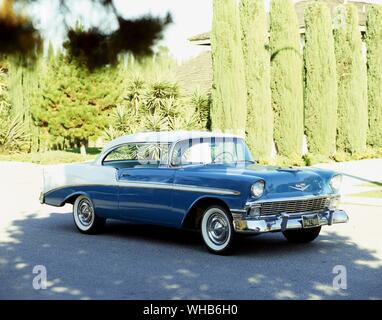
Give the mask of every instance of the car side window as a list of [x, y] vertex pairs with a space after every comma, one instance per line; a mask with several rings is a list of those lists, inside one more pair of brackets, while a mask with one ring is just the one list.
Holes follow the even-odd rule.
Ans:
[[158, 167], [167, 164], [168, 158], [169, 148], [169, 144], [149, 143], [133, 143], [131, 144], [126, 144], [116, 148], [106, 155], [106, 156], [103, 160], [103, 165], [112, 166], [118, 168], [136, 168], [143, 167], [147, 168], [152, 167]]

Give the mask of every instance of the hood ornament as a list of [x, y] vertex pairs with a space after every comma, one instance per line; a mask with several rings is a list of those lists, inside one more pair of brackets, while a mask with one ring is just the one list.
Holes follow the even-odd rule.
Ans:
[[304, 183], [297, 183], [299, 184], [295, 184], [294, 186], [289, 186], [290, 188], [300, 191], [304, 191], [310, 186], [309, 184], [307, 185]]

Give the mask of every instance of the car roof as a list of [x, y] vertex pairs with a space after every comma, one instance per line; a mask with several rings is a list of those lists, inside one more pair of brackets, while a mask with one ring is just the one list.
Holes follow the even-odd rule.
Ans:
[[127, 143], [140, 143], [144, 142], [153, 143], [171, 143], [183, 140], [198, 138], [226, 137], [235, 138], [240, 138], [239, 136], [230, 134], [214, 132], [202, 131], [163, 131], [159, 132], [144, 132], [128, 135], [122, 136], [113, 140], [107, 144], [103, 149], [106, 150], [112, 148], [115, 146]]
[[159, 132], [142, 132], [134, 134], [126, 135], [122, 136], [111, 141], [104, 147], [101, 153], [98, 158], [99, 158], [110, 150], [120, 145], [128, 143], [172, 143], [183, 140], [191, 139], [220, 137], [233, 138], [243, 138], [238, 135], [235, 135], [226, 133], [203, 131], [161, 131]]

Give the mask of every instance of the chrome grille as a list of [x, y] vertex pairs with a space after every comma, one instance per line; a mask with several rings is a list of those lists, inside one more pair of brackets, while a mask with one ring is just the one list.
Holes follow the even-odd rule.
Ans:
[[317, 197], [319, 198], [314, 198], [303, 200], [280, 201], [266, 202], [261, 204], [261, 215], [268, 215], [284, 213], [294, 213], [307, 212], [321, 210], [329, 206], [330, 202], [330, 198], [324, 197]]

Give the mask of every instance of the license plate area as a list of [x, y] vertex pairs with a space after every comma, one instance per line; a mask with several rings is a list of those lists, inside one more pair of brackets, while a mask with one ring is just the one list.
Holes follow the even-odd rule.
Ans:
[[320, 221], [319, 216], [318, 214], [310, 214], [308, 215], [303, 215], [302, 218], [302, 227], [305, 228], [309, 228], [316, 227], [320, 225]]

